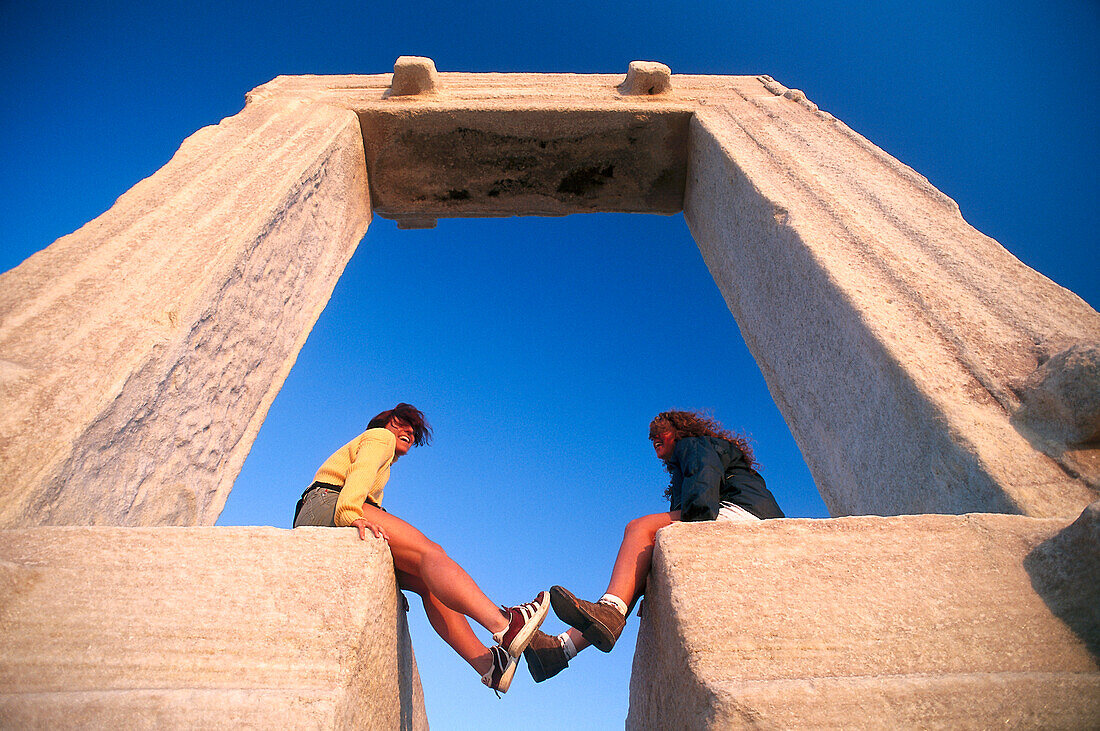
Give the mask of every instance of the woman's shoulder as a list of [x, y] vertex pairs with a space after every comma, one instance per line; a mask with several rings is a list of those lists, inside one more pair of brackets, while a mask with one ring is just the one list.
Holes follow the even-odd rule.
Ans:
[[360, 444], [367, 442], [377, 442], [392, 446], [396, 445], [396, 437], [394, 433], [383, 427], [367, 429], [355, 440]]
[[680, 456], [695, 453], [704, 450], [720, 450], [726, 441], [707, 436], [687, 436], [678, 439], [674, 448], [674, 455]]

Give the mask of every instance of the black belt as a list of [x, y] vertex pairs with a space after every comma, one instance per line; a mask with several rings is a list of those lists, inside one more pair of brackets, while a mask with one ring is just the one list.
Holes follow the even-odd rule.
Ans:
[[333, 492], [339, 493], [342, 489], [342, 487], [318, 481], [316, 481], [310, 485], [305, 492], [307, 493], [311, 490], [316, 489], [324, 489]]
[[[304, 498], [306, 494], [315, 489], [322, 489], [330, 492], [334, 492], [338, 494], [342, 491], [342, 487], [318, 481], [314, 481], [304, 492], [302, 497]], [[386, 509], [379, 505], [368, 498], [365, 503], [384, 511]]]

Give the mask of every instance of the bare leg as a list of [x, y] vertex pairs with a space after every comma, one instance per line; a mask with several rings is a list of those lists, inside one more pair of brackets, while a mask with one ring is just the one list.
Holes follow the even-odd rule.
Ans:
[[432, 626], [440, 637], [477, 671], [479, 675], [484, 675], [492, 665], [492, 658], [487, 647], [479, 641], [471, 628], [466, 616], [447, 607], [433, 595], [419, 578], [398, 570], [397, 575], [398, 583], [401, 588], [411, 590], [421, 596], [425, 612]]
[[630, 606], [643, 593], [650, 568], [656, 532], [679, 518], [678, 513], [658, 513], [637, 518], [629, 522], [625, 528], [623, 540], [614, 565], [606, 593], [614, 594]]
[[[671, 513], [661, 513], [644, 516], [630, 521], [624, 531], [624, 537], [614, 565], [606, 593], [616, 595], [631, 607], [644, 591], [651, 563], [656, 531], [680, 519], [679, 510]], [[591, 643], [583, 637], [582, 633], [574, 628], [569, 628], [567, 632], [577, 651], [587, 648]]]
[[363, 505], [363, 518], [382, 527], [386, 534], [396, 569], [421, 580], [431, 595], [445, 607], [469, 617], [491, 632], [500, 632], [508, 626], [508, 620], [502, 612], [480, 589], [468, 574], [444, 552], [442, 548], [428, 539], [418, 530], [403, 520], [370, 505]]
[[570, 627], [567, 631], [569, 637], [573, 644], [575, 649], [578, 653], [587, 647], [591, 644], [588, 640], [584, 638], [581, 632], [574, 628]]

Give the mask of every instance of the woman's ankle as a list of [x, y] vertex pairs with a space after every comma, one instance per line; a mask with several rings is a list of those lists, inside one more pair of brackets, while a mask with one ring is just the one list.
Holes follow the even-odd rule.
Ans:
[[490, 650], [486, 646], [483, 653], [472, 659], [469, 663], [480, 676], [484, 676], [493, 666], [493, 659]]
[[499, 610], [499, 615], [501, 618], [501, 624], [495, 629], [491, 627], [486, 627], [494, 636], [502, 633], [510, 627], [511, 623], [511, 613], [502, 606]]

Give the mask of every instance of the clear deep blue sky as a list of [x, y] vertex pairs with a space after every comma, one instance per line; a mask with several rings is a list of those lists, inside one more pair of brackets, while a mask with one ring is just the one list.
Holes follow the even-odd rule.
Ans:
[[[631, 59], [663, 61], [676, 73], [769, 74], [806, 95], [957, 200], [966, 219], [1030, 265], [1097, 307], [1100, 140], [1096, 126], [1100, 85], [1100, 4], [1094, 2], [937, 0], [933, 2], [513, 3], [90, 3], [0, 2], [0, 219], [4, 223], [1, 271], [105, 211], [122, 192], [163, 165], [187, 135], [241, 109], [246, 91], [281, 74], [381, 73], [403, 54], [431, 56], [441, 71], [550, 71], [624, 73]], [[382, 409], [404, 399], [424, 409], [436, 428], [437, 440], [398, 463], [386, 491], [386, 506], [445, 546], [497, 602], [516, 602], [555, 582], [592, 598], [601, 593], [626, 520], [661, 509], [665, 476], [646, 439], [647, 421], [662, 408], [703, 408], [753, 438], [768, 484], [791, 517], [825, 517], [811, 479], [680, 217], [600, 215], [546, 219], [442, 220], [434, 231], [401, 231], [376, 217], [271, 409], [219, 524], [289, 526], [294, 502], [320, 463]], [[520, 724], [528, 728], [618, 728], [625, 718], [636, 619], [611, 656], [588, 650], [560, 676], [536, 687], [521, 667], [512, 691], [499, 702], [431, 631], [414, 596], [410, 622], [432, 726], [441, 729]]]

